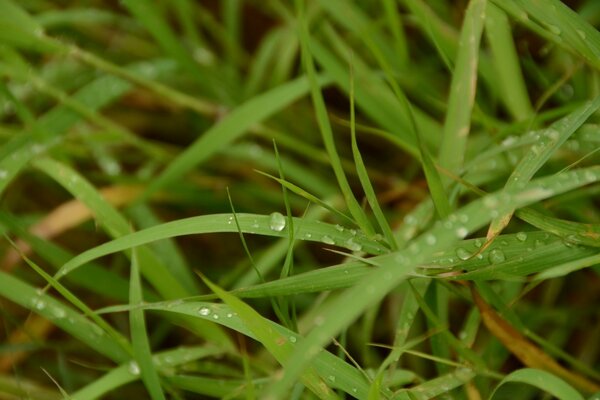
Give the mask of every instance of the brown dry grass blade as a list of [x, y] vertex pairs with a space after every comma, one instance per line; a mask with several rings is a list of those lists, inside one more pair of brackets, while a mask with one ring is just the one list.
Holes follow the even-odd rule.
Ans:
[[545, 370], [558, 376], [566, 380], [579, 389], [588, 393], [594, 393], [600, 391], [600, 385], [576, 373], [566, 369], [559, 364], [551, 357], [541, 349], [531, 342], [499, 315], [479, 294], [472, 284], [470, 285], [472, 296], [477, 307], [488, 330], [516, 357], [524, 364], [529, 367]]

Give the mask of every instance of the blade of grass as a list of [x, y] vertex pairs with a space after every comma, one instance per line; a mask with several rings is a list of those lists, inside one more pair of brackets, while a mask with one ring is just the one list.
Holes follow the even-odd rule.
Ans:
[[508, 19], [505, 12], [492, 3], [488, 3], [485, 24], [485, 31], [487, 40], [489, 44], [495, 69], [500, 82], [499, 87], [504, 104], [515, 120], [525, 120], [533, 115], [533, 109], [527, 91], [523, 75], [521, 70]]
[[354, 92], [354, 77], [351, 65], [350, 99], [350, 113], [351, 143], [352, 151], [358, 177], [370, 207], [374, 214], [380, 228], [387, 242], [392, 250], [397, 250], [397, 243], [387, 220], [380, 206], [369, 177], [357, 143], [355, 121]]
[[471, 0], [466, 11], [460, 36], [458, 52], [456, 58], [456, 64], [452, 78], [450, 92], [439, 154], [439, 160], [440, 166], [454, 173], [459, 173], [463, 165], [470, 125], [471, 114], [475, 99], [477, 76], [477, 69], [479, 53], [479, 46], [485, 20], [485, 10], [486, 2], [482, 0]]
[[312, 99], [321, 135], [337, 180], [349, 210], [355, 221], [362, 231], [368, 235], [374, 235], [374, 230], [368, 218], [353, 194], [342, 167], [340, 159], [335, 146], [332, 130], [316, 73], [313, 61], [309, 42], [310, 40], [305, 18], [302, 11], [298, 8], [299, 14], [299, 33], [302, 51], [303, 66], [309, 81]]
[[[144, 310], [139, 308], [133, 307], [129, 314], [129, 320], [133, 352], [134, 358], [141, 372], [141, 376], [148, 392], [153, 400], [165, 399], [159, 376], [153, 362], [152, 353], [149, 341], [147, 334]], [[137, 250], [135, 247], [132, 251], [130, 281], [130, 289], [129, 304], [135, 306], [143, 303], [142, 286], [140, 276], [138, 256]]]
[[523, 383], [534, 386], [562, 400], [585, 400], [580, 394], [569, 385], [561, 379], [554, 375], [543, 370], [530, 368], [525, 368], [514, 371], [505, 377], [496, 387], [490, 397], [490, 400], [494, 399], [495, 395], [500, 387], [504, 384], [515, 382]]

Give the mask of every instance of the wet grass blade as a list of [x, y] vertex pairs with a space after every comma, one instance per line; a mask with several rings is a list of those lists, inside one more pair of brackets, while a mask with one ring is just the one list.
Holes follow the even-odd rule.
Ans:
[[[600, 107], [600, 96], [592, 101], [588, 102], [567, 116], [554, 123], [537, 137], [537, 142], [531, 147], [531, 151], [527, 152], [511, 174], [505, 186], [505, 190], [510, 190], [524, 186], [546, 162], [555, 151]], [[509, 212], [501, 215], [493, 219], [488, 230], [487, 236], [488, 242], [494, 239], [508, 224], [513, 214], [514, 209]]]

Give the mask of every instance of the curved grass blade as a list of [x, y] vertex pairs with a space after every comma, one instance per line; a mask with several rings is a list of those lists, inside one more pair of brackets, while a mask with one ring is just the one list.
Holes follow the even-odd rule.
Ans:
[[[143, 305], [142, 309], [163, 311], [191, 316], [222, 325], [241, 333], [253, 339], [257, 339], [253, 332], [240, 317], [238, 312], [225, 304], [220, 304], [204, 302], [182, 302], [177, 300], [161, 304], [151, 304]], [[335, 355], [327, 351], [319, 351], [312, 362], [312, 366], [321, 378], [326, 381], [329, 386], [341, 389], [355, 397], [365, 398], [369, 390], [369, 385], [362, 373]], [[296, 347], [302, 339], [300, 335], [276, 323], [260, 317], [266, 323], [270, 325], [272, 332], [289, 346]]]
[[560, 378], [548, 372], [538, 369], [526, 368], [524, 369], [516, 370], [505, 377], [494, 390], [489, 399], [493, 400], [499, 388], [506, 383], [516, 382], [523, 383], [534, 386], [562, 400], [584, 400], [584, 398], [574, 389]]
[[[84, 264], [99, 257], [166, 238], [195, 234], [225, 232], [237, 233], [238, 231], [234, 223], [234, 218], [232, 214], [215, 214], [203, 216], [193, 217], [166, 223], [129, 234], [91, 249], [78, 255], [63, 266], [55, 276], [60, 278]], [[330, 245], [354, 247], [360, 244], [361, 250], [371, 254], [384, 254], [390, 251], [378, 242], [368, 238], [361, 233], [341, 226], [328, 224], [317, 221], [309, 221], [295, 218], [294, 223], [298, 228], [298, 238], [302, 240], [316, 241]], [[277, 237], [286, 237], [287, 233], [286, 229], [277, 231], [270, 228], [270, 216], [254, 214], [236, 214], [242, 232]]]

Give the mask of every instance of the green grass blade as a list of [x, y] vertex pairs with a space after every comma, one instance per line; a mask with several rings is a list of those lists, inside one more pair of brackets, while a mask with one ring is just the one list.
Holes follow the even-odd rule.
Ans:
[[439, 162], [441, 167], [446, 169], [453, 173], [459, 173], [463, 165], [466, 148], [470, 127], [471, 113], [475, 99], [477, 76], [477, 66], [479, 54], [479, 45], [485, 19], [485, 10], [486, 2], [482, 0], [471, 0], [466, 11], [460, 36], [459, 45], [450, 91], [439, 156]]
[[488, 3], [487, 8], [485, 26], [486, 37], [489, 44], [495, 69], [500, 82], [499, 87], [504, 105], [516, 120], [524, 120], [533, 116], [533, 110], [519, 63], [518, 57], [511, 31], [508, 19], [505, 12], [492, 3]]
[[354, 77], [351, 73], [350, 93], [351, 141], [352, 151], [357, 173], [368, 202], [374, 214], [380, 228], [387, 242], [392, 250], [397, 250], [397, 246], [395, 238], [384, 214], [380, 206], [376, 195], [372, 185], [365, 165], [357, 143], [355, 121], [354, 94]]
[[[165, 399], [159, 376], [153, 362], [152, 353], [149, 341], [147, 334], [144, 310], [139, 308], [134, 307], [129, 314], [129, 319], [133, 352], [134, 358], [141, 372], [141, 377], [152, 399], [155, 400]], [[132, 252], [130, 280], [130, 293], [129, 304], [133, 306], [143, 304], [142, 287], [139, 270], [137, 249], [134, 248]]]
[[498, 385], [490, 397], [490, 400], [494, 399], [495, 395], [503, 384], [508, 383], [524, 383], [538, 388], [562, 400], [583, 400], [584, 398], [577, 391], [564, 381], [558, 377], [548, 372], [537, 369], [526, 368], [524, 369], [516, 370], [505, 377]]
[[325, 147], [330, 158], [331, 165], [349, 210], [360, 229], [368, 235], [372, 235], [374, 232], [373, 228], [368, 218], [353, 194], [342, 167], [340, 159], [335, 146], [332, 130], [320, 87], [318, 83], [310, 47], [310, 40], [307, 26], [303, 15], [299, 15], [300, 23], [299, 33], [302, 51], [302, 55], [303, 65], [309, 80], [312, 98], [318, 124]]

